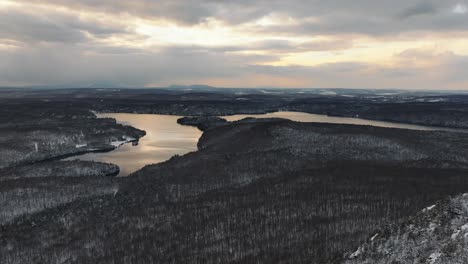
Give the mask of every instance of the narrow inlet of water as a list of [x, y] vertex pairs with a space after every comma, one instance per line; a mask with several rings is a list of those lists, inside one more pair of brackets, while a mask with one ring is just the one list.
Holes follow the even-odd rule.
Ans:
[[[122, 146], [110, 152], [102, 153], [90, 153], [66, 159], [71, 160], [77, 159], [117, 164], [120, 168], [120, 172], [118, 176], [126, 176], [142, 168], [147, 165], [159, 163], [167, 160], [176, 155], [182, 155], [197, 150], [197, 143], [202, 133], [196, 127], [178, 125], [177, 120], [180, 116], [149, 114], [108, 113], [96, 114], [100, 118], [108, 117], [116, 119], [118, 123], [132, 126], [139, 129], [145, 130], [147, 134], [140, 140], [138, 145], [134, 146], [130, 143]], [[457, 132], [468, 132], [467, 130], [450, 128], [436, 127], [390, 122], [368, 120], [356, 118], [334, 117], [330, 116], [296, 112], [276, 112], [267, 114], [253, 115], [244, 115], [222, 116], [229, 121], [236, 121], [247, 117], [266, 118], [282, 118], [300, 122], [330, 123], [341, 124], [366, 125], [391, 128], [432, 131], [437, 130]]]

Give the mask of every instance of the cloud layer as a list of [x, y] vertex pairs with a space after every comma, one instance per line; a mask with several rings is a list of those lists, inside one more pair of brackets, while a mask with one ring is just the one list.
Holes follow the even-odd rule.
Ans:
[[466, 1], [404, 0], [389, 1], [359, 0], [352, 1], [336, 0], [323, 1], [315, 0], [230, 0], [132, 0], [113, 1], [107, 0], [0, 0], [0, 85], [53, 85], [62, 84], [85, 85], [95, 83], [111, 83], [124, 86], [160, 86], [174, 84], [202, 83], [219, 86], [242, 87], [274, 86], [289, 87], [348, 87], [371, 88], [461, 89], [468, 89], [468, 76], [463, 72], [468, 66], [468, 11]]

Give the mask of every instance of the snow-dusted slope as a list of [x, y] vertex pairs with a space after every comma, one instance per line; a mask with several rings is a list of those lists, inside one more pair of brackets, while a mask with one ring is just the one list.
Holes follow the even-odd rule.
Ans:
[[457, 264], [468, 263], [468, 194], [464, 194], [451, 199], [445, 200], [424, 209], [415, 216], [400, 225], [389, 227], [375, 234], [369, 241], [354, 252], [349, 254], [343, 263], [350, 264], [369, 264], [390, 263], [394, 264], [401, 263], [408, 263], [417, 264], [421, 263], [436, 264]]

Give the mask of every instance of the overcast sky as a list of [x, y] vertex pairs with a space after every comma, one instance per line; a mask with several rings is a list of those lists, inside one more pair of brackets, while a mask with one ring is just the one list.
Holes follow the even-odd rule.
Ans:
[[25, 0], [0, 0], [0, 86], [47, 85], [67, 85], [82, 86], [95, 84], [140, 87], [164, 86], [174, 84], [203, 84], [227, 87], [310, 87], [445, 89], [468, 89], [468, 0], [266, 0]]

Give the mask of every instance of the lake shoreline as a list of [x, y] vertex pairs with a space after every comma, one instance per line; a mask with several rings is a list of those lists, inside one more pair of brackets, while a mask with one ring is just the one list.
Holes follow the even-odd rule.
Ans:
[[[67, 158], [67, 160], [83, 160], [110, 163], [118, 165], [121, 171], [117, 176], [124, 177], [136, 172], [146, 166], [163, 162], [168, 160], [175, 155], [182, 155], [198, 150], [197, 146], [203, 132], [211, 126], [216, 126], [228, 124], [245, 118], [262, 119], [269, 119], [276, 118], [288, 120], [295, 122], [312, 123], [334, 124], [377, 127], [393, 129], [402, 129], [413, 130], [422, 132], [427, 131], [431, 131], [461, 133], [468, 133], [467, 129], [450, 128], [371, 120], [356, 118], [330, 116], [313, 114], [301, 112], [293, 112], [282, 111], [263, 114], [218, 116], [209, 117], [205, 116], [196, 117], [192, 116], [185, 117], [174, 115], [144, 114], [116, 113], [95, 113], [98, 118], [112, 118], [116, 120], [118, 124], [134, 127], [146, 131], [148, 135], [141, 137], [137, 146], [127, 143], [108, 152], [94, 152], [77, 155]], [[147, 146], [156, 147], [152, 150], [144, 150]], [[179, 143], [188, 137], [191, 139], [181, 144]], [[142, 154], [137, 153], [139, 149], [143, 149]], [[185, 124], [181, 123], [181, 120], [186, 120]], [[158, 136], [163, 136], [163, 140], [159, 139]], [[192, 128], [187, 129], [187, 125]], [[170, 145], [175, 143], [175, 147]]]

